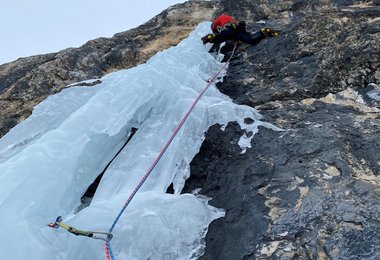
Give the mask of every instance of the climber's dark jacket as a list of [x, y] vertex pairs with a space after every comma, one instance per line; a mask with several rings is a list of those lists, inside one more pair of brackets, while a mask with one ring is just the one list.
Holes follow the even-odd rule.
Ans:
[[216, 43], [216, 44], [224, 42], [228, 40], [242, 41], [243, 42], [254, 45], [258, 44], [260, 41], [266, 37], [261, 31], [258, 31], [252, 34], [246, 31], [246, 26], [244, 22], [240, 22], [235, 26], [226, 26], [226, 28], [222, 30], [218, 33], [215, 33], [213, 39], [209, 41], [211, 42], [209, 43]]
[[244, 21], [239, 22], [235, 19], [228, 15], [224, 14], [214, 20], [211, 26], [214, 33], [206, 36], [202, 38], [203, 43], [210, 43], [219, 44], [228, 40], [241, 41], [248, 44], [255, 45], [259, 43], [263, 39], [267, 36], [278, 36], [278, 33], [276, 31], [276, 35], [273, 35], [273, 31], [269, 28], [264, 28], [254, 33], [249, 33], [246, 29], [246, 25]]

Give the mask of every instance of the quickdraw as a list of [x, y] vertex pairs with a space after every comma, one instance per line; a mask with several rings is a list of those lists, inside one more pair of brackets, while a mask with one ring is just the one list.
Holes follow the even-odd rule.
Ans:
[[62, 222], [62, 218], [63, 217], [59, 216], [54, 223], [49, 223], [48, 225], [49, 227], [58, 229], [60, 227], [77, 236], [84, 236], [89, 237], [95, 239], [106, 241], [106, 242], [110, 241], [113, 237], [114, 236], [110, 233], [106, 232], [90, 231], [85, 231], [77, 229]]

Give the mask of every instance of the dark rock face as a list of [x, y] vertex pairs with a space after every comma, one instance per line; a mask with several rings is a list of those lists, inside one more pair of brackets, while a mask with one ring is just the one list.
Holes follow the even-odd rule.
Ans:
[[240, 259], [247, 254], [247, 248], [253, 251], [266, 231], [270, 221], [266, 217], [268, 210], [265, 204], [265, 198], [256, 191], [267, 185], [274, 171], [274, 163], [266, 158], [258, 158], [259, 154], [255, 153], [253, 149], [249, 151], [252, 153], [240, 154], [241, 150], [237, 144], [242, 133], [237, 123], [231, 123], [223, 133], [218, 125], [210, 128], [200, 153], [195, 157], [191, 165], [191, 178], [184, 189], [202, 188], [201, 193], [213, 198], [210, 204], [226, 210], [226, 217], [213, 221], [210, 226], [207, 237], [205, 259]]
[[237, 1], [242, 5], [225, 1], [224, 10], [246, 15], [250, 14], [257, 19], [270, 19], [269, 25], [281, 29], [284, 33], [278, 38], [268, 38], [256, 46], [241, 46], [231, 62], [228, 74], [223, 84], [219, 85], [221, 91], [233, 98], [235, 102], [256, 107], [267, 121], [287, 131], [277, 132], [263, 128], [253, 137], [252, 148], [242, 155], [237, 144], [242, 132], [237, 124], [229, 124], [223, 133], [218, 125], [210, 128], [200, 152], [191, 163], [191, 175], [186, 187], [186, 191], [201, 188], [201, 193], [213, 198], [209, 204], [226, 209], [226, 216], [211, 223], [206, 240], [206, 252], [202, 259], [380, 259], [380, 209], [379, 205], [380, 191], [380, 156], [378, 152], [380, 145], [380, 118], [379, 101], [369, 98], [367, 92], [380, 85], [380, 9], [376, 3], [353, 1], [260, 1], [260, 5], [250, 6], [247, 1]]
[[255, 21], [266, 20], [268, 26], [282, 30], [280, 37], [264, 39], [258, 46], [240, 45], [230, 64], [225, 82], [217, 87], [229, 96], [237, 103], [256, 107], [266, 121], [284, 129], [281, 133], [263, 128], [253, 137], [252, 146], [243, 155], [237, 143], [243, 132], [237, 123], [230, 123], [223, 132], [219, 126], [210, 127], [199, 154], [191, 162], [191, 176], [186, 185], [184, 193], [201, 187], [201, 193], [212, 198], [210, 205], [226, 209], [226, 216], [213, 222], [210, 226], [206, 239], [206, 251], [202, 259], [380, 259], [380, 253], [380, 137], [380, 1], [330, 0], [261, 0], [257, 1], [239, 0], [233, 1], [221, 0], [217, 1], [190, 1], [167, 10], [147, 23], [131, 31], [120, 33], [109, 39], [101, 38], [90, 41], [78, 49], [68, 49], [58, 53], [31, 57], [0, 66], [0, 136], [29, 115], [32, 107], [49, 95], [72, 83], [101, 76], [109, 72], [141, 63], [158, 51], [176, 44], [188, 34], [198, 22], [209, 19], [223, 12], [227, 12], [247, 22], [251, 31], [261, 28]]
[[[330, 105], [316, 100], [315, 105], [320, 107], [312, 112], [301, 112], [309, 109], [308, 105], [296, 104], [292, 102], [284, 102], [284, 108], [278, 112], [289, 119], [298, 115], [297, 122], [290, 122], [286, 132], [276, 132], [262, 128], [254, 138], [251, 149], [241, 156], [237, 143], [239, 139], [240, 129], [236, 124], [230, 124], [223, 133], [217, 126], [210, 129], [201, 151], [192, 162], [192, 174], [188, 189], [202, 188], [202, 193], [214, 199], [209, 204], [227, 209], [226, 217], [215, 221], [211, 224], [207, 238], [205, 259], [233, 258], [242, 259], [280, 258], [315, 259], [376, 259], [379, 255], [379, 223], [377, 217], [380, 213], [378, 184], [379, 156], [375, 151], [379, 148], [378, 128], [367, 133], [368, 141], [363, 140], [363, 127], [371, 122], [379, 126], [379, 119], [369, 117], [363, 125], [357, 125], [356, 117], [351, 108], [332, 107], [333, 111], [329, 110]], [[265, 116], [269, 122], [274, 111], [265, 111]], [[331, 117], [341, 119], [331, 122]]]
[[[364, 88], [370, 83], [380, 82], [379, 59], [380, 53], [377, 47], [379, 40], [379, 7], [368, 5], [356, 7], [338, 6], [334, 8], [330, 6], [345, 1], [319, 1], [329, 3], [317, 5], [318, 1], [282, 1], [286, 2], [295, 2], [284, 10], [269, 10], [269, 25], [280, 29], [284, 32], [278, 41], [268, 41], [253, 48], [247, 48], [239, 54], [246, 58], [245, 64], [238, 68], [239, 72], [250, 71], [253, 77], [242, 79], [239, 87], [231, 87], [227, 84], [223, 85], [222, 90], [227, 89], [235, 93], [227, 93], [240, 103], [254, 106], [265, 101], [285, 99], [300, 100], [306, 97], [320, 97], [348, 88]], [[253, 16], [259, 19], [265, 19], [265, 15], [259, 13]], [[271, 8], [270, 4], [264, 4], [260, 6]]]

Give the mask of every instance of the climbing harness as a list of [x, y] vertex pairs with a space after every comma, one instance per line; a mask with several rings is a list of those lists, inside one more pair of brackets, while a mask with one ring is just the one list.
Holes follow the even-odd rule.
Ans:
[[[109, 233], [113, 233], [112, 232], [115, 226], [123, 213], [133, 198], [149, 176], [164, 154], [172, 142], [175, 137], [178, 133], [193, 110], [195, 106], [203, 95], [211, 85], [219, 76], [222, 71], [226, 69], [235, 52], [237, 46], [236, 42], [229, 58], [222, 68], [212, 77], [208, 80], [206, 85], [199, 94], [189, 109], [180, 122], [177, 126], [167, 142], [164, 146], [155, 160], [148, 170], [143, 176], [138, 184], [129, 196], [116, 218], [109, 229]], [[107, 260], [114, 260], [114, 258], [109, 240], [105, 242], [105, 251]]]
[[123, 213], [133, 198], [149, 176], [152, 172], [172, 142], [175, 137], [178, 133], [184, 124], [198, 102], [203, 95], [215, 80], [218, 79], [221, 72], [226, 69], [235, 52], [237, 46], [236, 42], [230, 56], [223, 66], [215, 75], [206, 81], [207, 83], [205, 87], [201, 91], [197, 97], [194, 101], [189, 109], [180, 122], [176, 127], [169, 139], [162, 149], [153, 163], [148, 170], [143, 176], [138, 184], [129, 196], [116, 218], [110, 227], [108, 232], [88, 231], [79, 230], [66, 224], [62, 222], [62, 216], [57, 217], [56, 222], [48, 224], [48, 226], [54, 228], [58, 229], [60, 227], [77, 236], [84, 236], [105, 241], [105, 252], [107, 260], [115, 260], [111, 248], [110, 241], [113, 237], [112, 232], [115, 226]]
[[62, 218], [63, 217], [59, 216], [54, 223], [49, 223], [48, 226], [54, 228], [58, 229], [60, 227], [77, 236], [84, 236], [89, 237], [95, 239], [106, 241], [110, 241], [113, 237], [112, 233], [93, 231], [87, 231], [79, 230], [66, 224], [62, 222]]

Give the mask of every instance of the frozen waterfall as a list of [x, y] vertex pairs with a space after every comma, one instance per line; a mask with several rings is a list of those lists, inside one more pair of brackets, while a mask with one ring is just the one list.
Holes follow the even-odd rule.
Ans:
[[[105, 259], [104, 243], [98, 240], [75, 236], [62, 229], [52, 229], [46, 226], [60, 214], [65, 222], [81, 230], [107, 231], [129, 195], [152, 163], [208, 79], [222, 66], [201, 42], [200, 38], [210, 30], [210, 23], [202, 23], [189, 37], [176, 46], [155, 55], [146, 64], [109, 74], [101, 78], [101, 83], [92, 87], [71, 87], [47, 99], [35, 108], [32, 115], [14, 128], [0, 140], [0, 251], [10, 259]], [[256, 133], [259, 125], [270, 126], [260, 121], [260, 115], [251, 107], [236, 105], [212, 85], [199, 102], [164, 156], [122, 216], [114, 230], [111, 245], [116, 259], [190, 259], [201, 255], [204, 246], [202, 242], [210, 222], [224, 215], [223, 210], [214, 208], [207, 204], [208, 199], [194, 194], [179, 194], [190, 172], [189, 165], [192, 159], [198, 152], [208, 128], [217, 123], [224, 125], [231, 121], [236, 121], [249, 132]], [[137, 132], [107, 170], [89, 207], [75, 214], [83, 193], [123, 145], [132, 127], [138, 128]], [[167, 188], [173, 181], [175, 195], [165, 193]], [[256, 120], [252, 125], [243, 123], [246, 117]], [[245, 134], [241, 143], [248, 147], [250, 143]]]

